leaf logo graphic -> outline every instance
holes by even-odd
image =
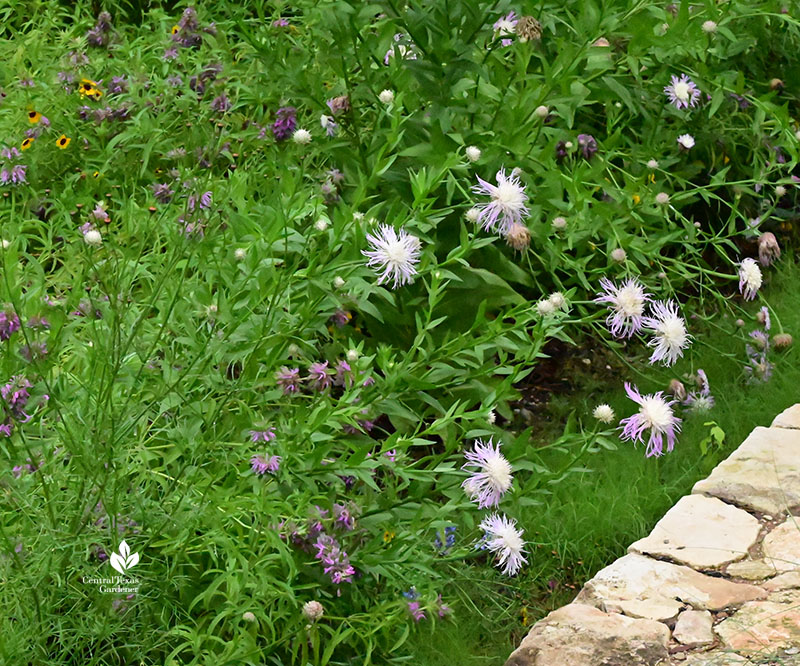
[[[128,544],[123,540],[119,546],[119,554],[113,553],[110,557],[110,563],[113,568],[121,574],[125,575],[127,570],[135,566],[139,561],[139,554],[135,553],[131,554]]]

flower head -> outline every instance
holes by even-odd
[[[763,266],[769,266],[774,261],[780,258],[781,252],[780,247],[776,238],[771,232],[764,232],[759,237],[758,242],[759,262]]]
[[[394,100],[394,91],[387,89],[383,89],[379,95],[379,99],[382,103],[387,105],[392,103]]]
[[[509,462],[500,452],[500,444],[494,445],[491,439],[485,443],[479,439],[475,444],[473,450],[465,453],[466,463],[462,466],[462,470],[473,470],[473,474],[463,482],[462,486],[472,501],[477,500],[478,508],[496,507],[505,493],[512,487],[512,468]]]
[[[671,406],[676,402],[666,400],[661,391],[654,394],[642,396],[635,387],[626,382],[625,389],[630,399],[640,405],[639,411],[635,414],[620,421],[623,428],[622,439],[630,440],[636,443],[643,441],[645,431],[649,431],[649,437],[646,449],[646,457],[663,455],[664,438],[666,438],[668,451],[672,451],[676,440],[676,433],[680,431],[680,419],[675,416]]]
[[[294,142],[300,145],[306,145],[310,143],[312,139],[311,133],[307,129],[300,128],[295,131],[292,136]]]
[[[690,337],[686,329],[685,320],[679,314],[677,304],[673,301],[665,302],[657,301],[651,305],[651,314],[643,319],[644,327],[652,329],[654,337],[648,342],[648,346],[653,347],[654,351],[650,359],[650,363],[661,362],[668,366],[673,365],[678,358],[683,356],[683,351],[690,343]]]
[[[594,301],[609,303],[609,313],[606,322],[611,332],[614,337],[630,337],[635,333],[641,330],[644,324],[644,312],[646,303],[651,300],[649,296],[636,278],[630,278],[619,287],[606,278],[601,278],[600,284],[604,291]]]
[[[755,260],[751,258],[746,258],[740,263],[739,276],[739,290],[743,295],[746,300],[753,300],[758,290],[761,286],[763,280],[761,271]]]
[[[670,84],[663,89],[670,101],[677,109],[683,109],[695,106],[700,96],[700,91],[695,84],[686,74],[682,74],[680,78],[672,75]]]
[[[305,603],[302,608],[302,612],[305,618],[313,622],[321,618],[324,613],[324,608],[322,604],[316,600],[312,600]]]
[[[268,472],[274,474],[278,471],[282,457],[276,456],[270,456],[268,459],[266,456],[258,455],[254,455],[251,459],[251,468],[255,474],[261,476]]]
[[[682,149],[688,150],[695,146],[695,140],[693,136],[689,134],[684,134],[677,137],[677,142]]]
[[[279,371],[277,371],[275,375],[278,386],[283,390],[284,394],[290,394],[299,392],[299,388],[301,380],[299,368],[289,368],[286,366],[282,366]]]
[[[525,543],[522,537],[523,531],[516,528],[516,522],[512,519],[496,514],[492,514],[484,519],[479,526],[485,533],[484,544],[489,550],[499,556],[498,564],[504,574],[513,576],[518,572],[522,564],[527,562],[524,556],[524,547]]]
[[[296,109],[293,107],[281,107],[276,113],[276,119],[271,128],[274,138],[278,141],[282,141],[290,137],[296,129]]]
[[[504,168],[496,173],[497,187],[477,176],[479,184],[472,187],[475,193],[489,196],[491,201],[477,204],[476,208],[480,211],[477,220],[485,231],[493,230],[502,235],[506,234],[513,224],[521,224],[524,217],[530,213],[526,205],[528,197],[518,176],[513,172],[507,177]]]
[[[518,21],[515,12],[512,12],[502,17],[495,22],[493,26],[495,37],[500,37],[502,46],[508,46],[514,41],[508,38],[508,37],[515,34]]]
[[[609,424],[613,422],[615,417],[614,410],[607,404],[604,403],[597,406],[593,411],[593,417],[603,423]]]
[[[598,148],[596,140],[592,135],[584,134],[579,134],[577,137],[578,146],[584,158],[588,160],[597,152]]]
[[[378,285],[391,279],[395,288],[412,282],[413,276],[417,274],[416,266],[419,262],[421,249],[421,242],[417,237],[409,234],[404,229],[396,230],[389,225],[381,224],[377,232],[373,234],[367,234],[366,238],[372,249],[368,250],[362,250],[362,254],[368,258],[367,266],[377,267],[379,274]]]

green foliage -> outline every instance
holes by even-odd
[[[795,212],[796,96],[769,79],[796,80],[798,23],[773,0],[665,8],[632,0],[528,3],[355,1],[222,3],[193,11],[167,3],[45,3],[32,1],[3,9],[0,183],[0,337],[3,341],[0,540],[1,660],[37,664],[401,664],[452,642],[471,618],[512,623],[521,607],[533,618],[551,602],[525,596],[563,589],[640,532],[741,433],[717,411],[702,449],[681,443],[660,468],[590,416],[601,395],[622,416],[633,411],[616,384],[609,391],[601,365],[580,377],[584,392],[551,401],[553,425],[522,422],[522,406],[560,345],[613,358],[618,378],[658,387],[662,370],[644,370],[649,349],[638,339],[617,341],[604,326],[605,307],[593,302],[601,280],[639,276],[653,298],[679,301],[696,340],[679,369],[691,377],[702,366],[716,383],[707,345],[725,337],[726,387],[742,383],[746,332],[733,322],[753,314],[734,293],[740,258],[754,254],[756,234],[772,229],[786,246]],[[525,530],[529,564],[520,579],[504,578],[480,543],[485,516],[462,490],[464,450],[492,437],[514,469],[513,487],[499,508]],[[478,177],[492,184],[500,168],[521,179],[529,214],[511,234],[475,225],[473,208],[489,198],[473,189]],[[362,253],[382,223],[419,239],[415,278],[398,288],[379,278]],[[107,559],[124,541],[142,558],[127,574],[136,593],[106,591],[94,579],[115,575]],[[704,93],[697,109],[669,107],[662,88],[681,72],[690,75]],[[491,26],[510,10],[538,18],[542,36],[524,41]],[[284,107],[293,107],[310,144],[273,132]],[[332,548],[331,537],[354,569],[338,581],[320,555]],[[696,415],[683,432],[687,442],[700,441]],[[324,604],[321,619],[302,613],[310,600]],[[675,139],[693,133],[697,146],[684,152]],[[587,556],[586,526],[602,527]],[[426,619],[414,621],[411,589]]]

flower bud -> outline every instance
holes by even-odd
[[[660,192],[656,195],[655,199],[658,204],[665,205],[669,203],[670,198],[668,194],[664,192]]]
[[[612,260],[618,263],[621,263],[625,261],[627,257],[627,254],[625,250],[621,248],[616,248],[611,252],[610,256]]]
[[[321,603],[315,600],[304,603],[302,610],[304,617],[313,622],[316,621],[324,615],[324,608]]]
[[[474,146],[468,146],[465,151],[467,157],[470,162],[474,162],[478,161],[481,157],[481,150]]]
[[[681,401],[685,400],[687,396],[687,392],[685,386],[681,381],[677,379],[671,380],[668,388],[668,392],[677,400]]]
[[[770,265],[781,256],[781,252],[780,247],[776,238],[771,232],[764,232],[759,236],[758,243],[759,262],[765,267]]]
[[[780,350],[786,349],[790,347],[793,343],[793,339],[791,335],[787,333],[782,333],[774,335],[772,340],[775,347]]]
[[[702,30],[706,33],[711,34],[716,33],[717,29],[717,23],[711,20],[706,20],[702,25]]]
[[[251,623],[256,621],[256,617],[253,613],[248,611],[248,612],[243,613],[242,618],[244,621],[249,622]]]
[[[781,91],[784,89],[784,82],[778,78],[774,78],[770,80],[769,85],[770,89],[774,91],[774,90]]]
[[[541,105],[534,110],[534,114],[541,119],[545,119],[549,114],[549,110],[547,106]]]
[[[384,89],[379,95],[379,99],[382,103],[387,105],[393,103],[395,96],[393,90]]]
[[[523,251],[529,247],[531,239],[531,235],[528,229],[525,225],[518,223],[513,223],[506,233],[505,238],[508,245],[517,251]]]
[[[567,222],[565,218],[560,216],[556,216],[552,221],[552,225],[554,229],[559,230],[564,230],[567,226]]]

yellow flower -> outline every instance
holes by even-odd
[[[635,204],[639,204],[641,200],[641,198],[640,196],[635,194],[632,198],[634,203]]]
[[[386,529],[383,535],[383,540],[386,544],[390,543],[395,536],[395,532]]]
[[[28,149],[32,144],[34,140],[34,139],[29,137],[24,139],[21,144],[21,149],[24,150]]]
[[[28,113],[28,117],[29,123],[34,124],[39,123],[41,118],[41,113],[31,109]]]
[[[171,34],[173,34],[173,35],[179,32],[180,28],[177,24],[173,26],[171,30]]]
[[[99,171],[94,171],[92,175],[93,175],[93,178],[98,179],[102,176],[101,175]]]
[[[723,159],[723,163],[726,164],[727,164],[731,161],[730,160],[729,156],[725,155],[724,155]]]
[[[652,173],[650,173],[648,177],[648,180],[652,183],[656,182],[655,181],[655,175]]]
[[[62,150],[67,148],[71,140],[66,135],[62,134],[57,141],[56,144]]]

